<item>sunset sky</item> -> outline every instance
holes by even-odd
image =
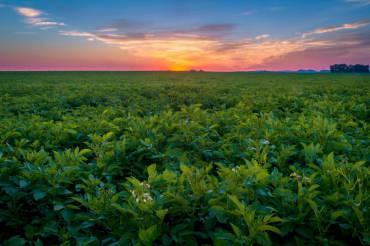
[[[370,63],[370,0],[274,0],[136,0],[37,0],[32,1],[12,0],[0,0],[0,70],[177,70],[200,69],[214,71],[288,70],[305,69],[327,69],[331,63]]]

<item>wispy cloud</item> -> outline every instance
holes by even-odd
[[[30,24],[31,25],[43,28],[43,29],[48,28],[59,26],[65,26],[65,23],[61,22],[54,21],[44,17],[41,16],[45,14],[43,12],[37,9],[25,7],[14,7],[15,11],[19,14],[25,17],[26,17],[26,23]]]
[[[47,19],[41,18],[29,18],[25,21],[28,23],[35,26],[45,27],[60,26],[64,26],[66,25],[62,22],[48,21]]]
[[[345,0],[345,2],[350,3],[362,5],[367,6],[365,5],[370,5],[370,0]]]
[[[366,26],[370,24],[370,20],[364,20],[362,21],[344,24],[338,26],[334,26],[323,28],[319,28],[311,32],[307,32],[302,34],[303,39],[304,38],[312,35],[328,33],[334,32],[351,29],[358,29],[362,27]]]
[[[99,29],[96,31],[101,32],[114,32],[119,30],[116,28],[101,28],[103,29]]]
[[[75,30],[65,31],[59,31],[60,35],[74,37],[84,38],[89,41],[97,41],[120,48],[124,52],[129,56],[141,59],[155,59],[167,65],[168,69],[181,67],[183,69],[199,68],[213,70],[236,70],[255,69],[276,60],[284,60],[284,57],[296,56],[291,54],[306,54],[312,51],[316,53],[321,50],[328,54],[335,51],[337,46],[349,50],[353,48],[357,53],[370,45],[363,42],[365,36],[355,38],[353,33],[344,33],[338,37],[347,37],[340,39],[330,36],[312,36],[315,34],[327,33],[339,31],[345,29],[357,29],[370,23],[370,21],[362,21],[353,23],[324,28],[320,28],[295,37],[284,39],[277,39],[271,38],[269,34],[261,34],[254,37],[236,40],[229,38],[228,33],[232,31],[235,25],[230,24],[211,24],[195,27],[169,31],[133,32],[120,33],[114,30],[89,32]]]
[[[276,70],[295,69],[300,69],[303,67],[317,69],[322,69],[326,67],[330,64],[339,63],[355,63],[353,64],[361,63],[368,64],[370,55],[370,33],[366,32],[362,32],[358,33],[348,33],[335,37],[328,42],[327,45],[313,45],[302,50],[293,51],[281,56],[266,60],[263,64],[259,64],[251,66],[251,69],[263,70],[270,69]]]
[[[332,57],[334,63],[337,57],[370,57],[370,35],[364,35],[354,36],[362,31],[369,31],[365,27],[370,24],[370,19],[333,26],[323,27],[297,34],[293,37],[277,38],[269,35],[269,29],[248,37],[248,33],[253,32],[254,28],[246,29],[241,22],[228,23],[231,19],[213,23],[206,22],[202,25],[182,27],[185,22],[178,25],[174,22],[166,26],[147,21],[131,19],[117,19],[105,25],[99,25],[95,29],[91,26],[87,29],[60,28],[56,29],[59,35],[84,39],[88,41],[96,41],[117,48],[98,49],[94,46],[86,46],[93,52],[86,52],[87,49],[81,49],[82,56],[88,64],[91,57],[97,58],[99,63],[116,59],[130,65],[137,59],[145,65],[165,68],[180,67],[184,69],[199,68],[213,70],[235,70],[256,69],[265,65],[294,64],[301,66],[300,60],[304,60],[312,55],[312,61],[319,63],[327,57]],[[0,4],[0,7],[6,7],[19,14],[25,23],[42,29],[65,26],[64,22],[60,22],[46,11],[28,7]],[[260,9],[255,9],[238,12],[238,18],[262,12],[269,15],[282,14],[278,11],[287,10],[290,6],[266,6]],[[356,6],[370,5],[370,0],[339,0],[346,3],[349,8],[351,3]],[[36,27],[30,31],[37,31]],[[75,47],[68,47],[69,51]],[[98,57],[96,52],[100,52]]]
[[[211,36],[204,36],[196,34],[182,33],[145,33],[115,34],[72,31],[61,31],[60,34],[65,36],[82,37],[92,40],[96,40],[111,45],[117,46],[122,50],[133,56],[159,59],[173,65],[188,69],[196,67],[204,67],[210,69],[221,70],[244,69],[248,66],[262,63],[272,58],[281,56],[291,52],[302,50],[308,47],[315,47],[329,45],[329,42],[323,41],[310,41],[298,39],[290,40],[270,40],[268,34],[262,34],[253,39],[246,39],[238,41],[230,41],[220,38],[215,38]],[[212,27],[211,30],[218,30],[223,28]]]
[[[36,9],[23,7],[16,7],[15,9],[19,14],[24,16],[27,17],[37,17],[41,15],[42,13],[42,12]]]
[[[270,35],[268,34],[262,34],[255,37],[256,40],[260,40],[268,38]]]
[[[87,32],[73,31],[59,31],[60,34],[64,36],[79,37],[95,37],[95,34]]]

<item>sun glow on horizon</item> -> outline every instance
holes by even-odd
[[[333,12],[333,21],[320,25],[311,23],[311,19],[303,18],[280,33],[279,28],[286,24],[286,19],[280,17],[282,11],[292,14],[289,18],[297,18],[295,11],[288,11],[287,7],[267,9],[264,4],[253,0],[260,9],[246,11],[241,1],[218,1],[214,6],[204,5],[190,0],[183,4],[174,3],[175,8],[163,8],[168,3],[162,2],[162,7],[158,9],[162,14],[153,16],[144,14],[142,20],[137,20],[138,14],[156,9],[156,4],[147,4],[143,7],[141,1],[127,2],[107,0],[108,4],[94,5],[87,11],[83,11],[76,2],[76,11],[80,11],[80,15],[70,16],[66,7],[59,12],[48,4],[26,4],[19,0],[12,0],[20,4],[0,4],[1,19],[6,23],[15,23],[13,28],[0,28],[0,36],[2,40],[0,47],[0,70],[83,70],[131,70],[135,71],[150,70],[188,71],[192,70],[225,71],[282,70],[296,70],[304,68],[318,69],[327,69],[330,64],[338,63],[369,63],[369,54],[370,20],[363,15],[369,11],[362,5],[362,16],[356,13],[356,17],[338,21],[337,13]],[[182,12],[175,18],[172,12],[176,9],[189,10],[196,5],[199,11],[194,12],[194,18],[183,18]],[[344,9],[348,9],[349,2],[354,5],[370,0],[342,0]],[[317,4],[306,2],[307,7],[316,6],[320,3],[322,7],[331,8],[326,2],[317,0]],[[107,18],[91,18],[106,12]],[[90,22],[81,21],[76,16],[81,16]],[[124,6],[131,6],[126,13]],[[227,10],[231,13],[219,15]],[[258,18],[267,19],[263,23]],[[298,7],[292,4],[291,9]],[[118,12],[114,9],[123,9]]]
[[[170,64],[169,70],[172,71],[186,71],[190,69],[189,66],[187,66],[183,64],[172,64],[171,66]]]

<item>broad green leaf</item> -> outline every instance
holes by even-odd
[[[34,190],[33,192],[33,196],[36,201],[41,199],[45,197],[47,193],[39,190]]]
[[[141,242],[145,245],[152,245],[152,242],[157,238],[158,234],[158,232],[157,225],[153,225],[146,229],[140,229],[139,232],[139,237]]]
[[[18,236],[14,236],[6,241],[5,241],[4,245],[7,246],[22,246],[26,244],[26,240],[17,235]]]
[[[240,238],[242,233],[240,229],[235,225],[232,223],[230,223],[231,226],[234,232],[238,239],[239,238]]]
[[[281,234],[281,231],[276,227],[269,225],[263,225],[259,227],[259,230],[264,231],[270,231],[274,232],[278,234]]]

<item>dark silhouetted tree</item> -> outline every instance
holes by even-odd
[[[369,65],[356,64],[356,65],[339,64],[335,64],[330,66],[330,71],[334,73],[369,73]]]

